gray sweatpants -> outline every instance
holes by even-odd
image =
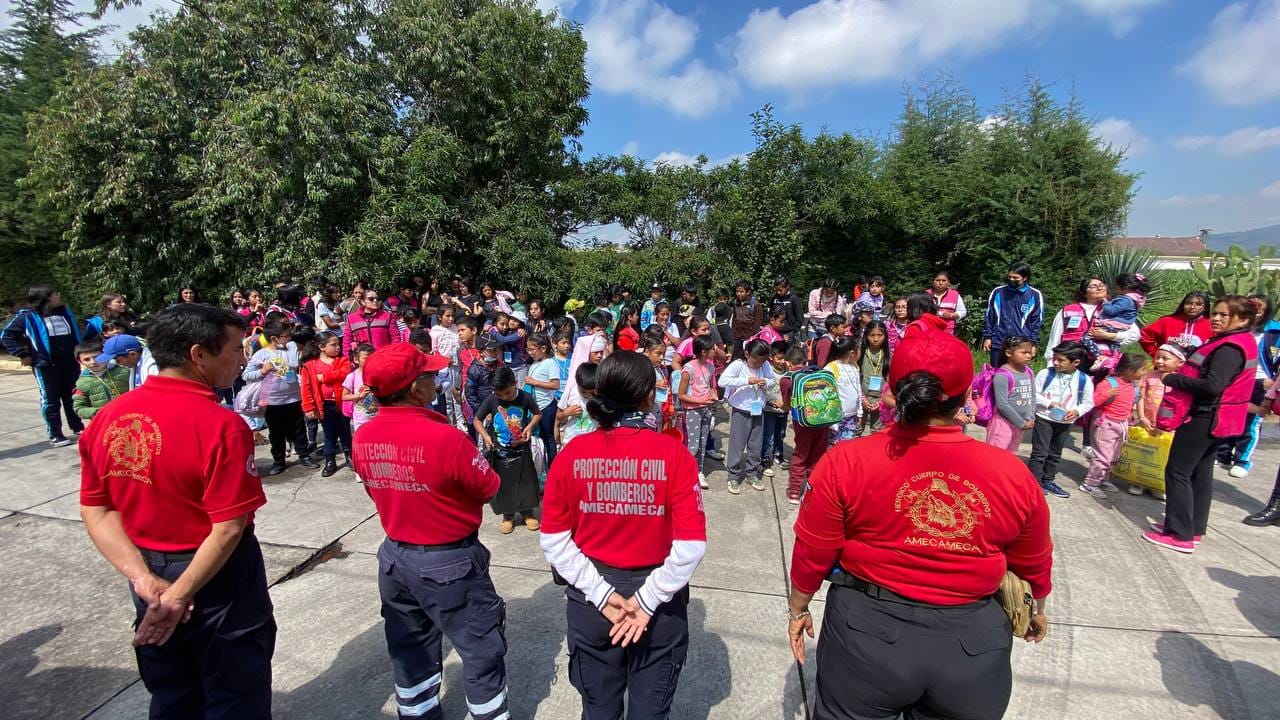
[[[697,463],[698,471],[703,473],[703,468],[708,437],[714,424],[714,405],[700,408],[690,408],[685,411],[685,417],[687,436],[687,447]]]
[[[730,426],[726,460],[729,483],[740,483],[749,476],[754,477],[760,475],[760,458],[763,441],[763,415],[752,416],[749,412],[730,407]]]

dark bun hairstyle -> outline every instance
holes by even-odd
[[[898,424],[905,426],[922,426],[935,417],[952,418],[965,401],[965,394],[945,399],[941,383],[937,377],[925,371],[915,371],[903,377],[894,388],[894,395],[897,401],[896,418]]]
[[[597,365],[595,394],[587,400],[586,408],[590,416],[604,429],[614,428],[623,415],[641,410],[642,405],[647,405],[655,388],[656,380],[650,360],[640,353],[618,352],[607,356]]]

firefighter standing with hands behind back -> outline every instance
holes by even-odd
[[[451,426],[445,417],[427,408],[435,401],[436,374],[449,367],[448,357],[424,354],[409,343],[395,343],[374,352],[363,365],[363,381],[379,401],[379,413],[359,429],[352,442],[355,467],[375,505],[387,537],[379,550],[379,587],[386,640],[392,663],[399,717],[441,719],[439,703],[442,662],[441,635],[447,636],[462,660],[465,695],[470,716],[476,720],[496,720],[509,717],[505,673],[505,605],[489,577],[490,552],[477,540],[482,508],[497,492],[500,480],[464,433]]]

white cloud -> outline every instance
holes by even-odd
[[[638,142],[634,140],[631,140],[624,144],[620,152],[621,155],[633,156],[634,157],[638,156],[640,151],[640,146]]]
[[[1150,139],[1138,132],[1131,121],[1122,118],[1108,117],[1095,124],[1094,132],[1097,136],[1117,149],[1126,150],[1128,157],[1135,157],[1148,151],[1152,145]]]
[[[693,166],[697,164],[698,157],[674,150],[661,153],[651,161],[652,166],[667,165],[673,167],[680,167]],[[736,160],[746,161],[748,153],[734,153],[718,159],[708,160],[707,167],[711,168],[729,164]]]
[[[1224,199],[1224,195],[1217,193],[1194,195],[1175,195],[1159,200],[1162,205],[1181,206],[1213,205],[1221,203]]]
[[[1280,181],[1277,181],[1265,187],[1258,193],[1263,197],[1271,199],[1280,200]]]
[[[151,14],[157,10],[165,10],[172,15],[178,10],[178,3],[174,0],[140,0],[139,5],[131,5],[119,10],[108,9],[103,18],[97,21],[86,18],[79,28],[63,28],[71,32],[105,25],[110,26],[99,40],[99,46],[102,53],[108,56],[118,55],[118,45],[127,44],[127,35],[139,25],[149,23]],[[13,0],[0,0],[0,28],[7,28],[13,23],[8,14],[14,4]],[[94,0],[73,0],[72,5],[75,12],[88,13],[94,9]]]
[[[948,0],[902,0],[894,3],[875,0],[820,0],[786,16],[777,8],[753,11],[738,34],[737,71],[756,87],[805,88],[845,83],[859,83],[901,78],[919,65],[951,54],[970,55],[990,48],[1013,31],[1034,22],[1033,3],[1029,0],[977,0],[971,3]]]
[[[725,73],[710,68],[698,59],[691,59],[698,35],[698,25],[690,18],[679,14],[653,0],[595,0],[583,27],[583,34],[588,44],[587,69],[594,88],[613,93],[630,94],[647,101],[665,106],[677,114],[693,117],[705,117],[734,97],[737,91],[736,82]]]
[[[1174,140],[1174,147],[1183,150],[1195,150],[1210,149],[1224,155],[1233,156],[1241,156],[1280,146],[1280,126],[1268,128],[1249,126],[1221,136],[1204,135],[1179,137]]]
[[[1137,23],[1138,17],[1143,10],[1161,3],[1165,0],[1072,0],[1073,3],[1089,14],[1107,21],[1116,35],[1123,35],[1133,28]]]
[[[555,10],[562,18],[577,4],[576,0],[535,0],[535,6],[545,14]]]
[[[697,163],[697,156],[693,156],[679,151],[667,151],[661,153],[653,159],[652,165],[666,165],[674,167],[692,166]]]
[[[1280,97],[1280,41],[1280,0],[1259,0],[1250,15],[1248,2],[1237,2],[1220,11],[1215,18],[1207,39],[1191,59],[1179,69],[1196,80],[1225,105],[1253,105]]]

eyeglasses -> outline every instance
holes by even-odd
[[[380,297],[376,296],[365,296],[365,301],[378,301]]]

